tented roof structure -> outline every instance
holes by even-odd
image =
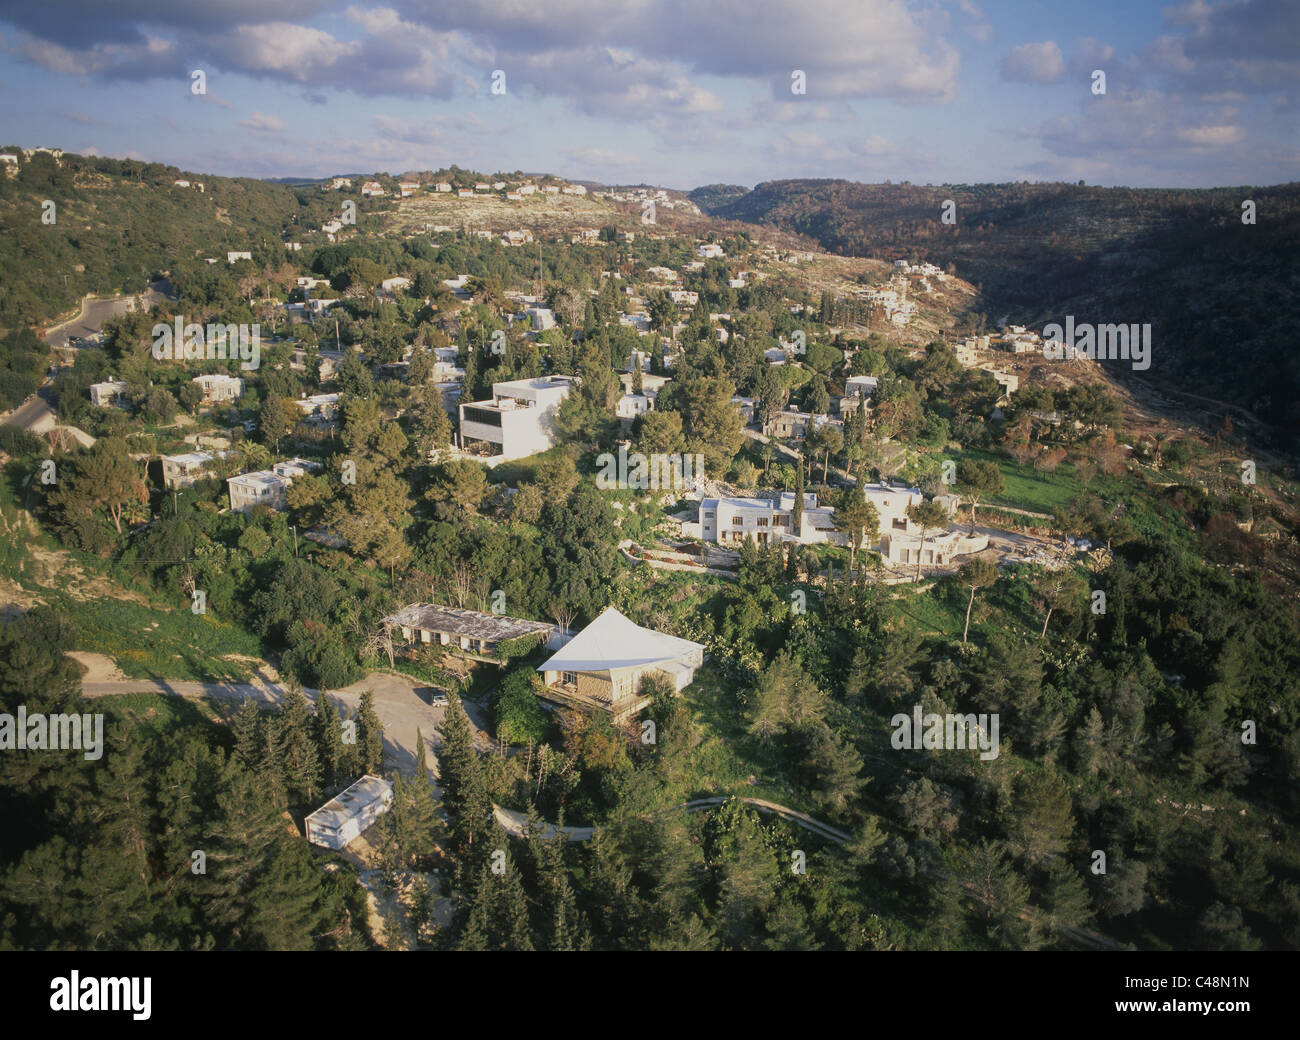
[[[537,670],[544,672],[605,672],[613,670],[644,667],[673,661],[705,648],[699,644],[639,626],[611,606],[579,633]]]

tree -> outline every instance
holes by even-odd
[[[285,785],[290,801],[295,804],[309,803],[320,790],[321,769],[313,734],[312,718],[309,705],[300,687],[295,683],[290,683],[279,721]]]
[[[920,545],[918,550],[915,580],[919,583],[921,575],[921,564],[925,542],[930,532],[946,529],[948,522],[948,514],[941,504],[931,500],[921,502],[908,507],[906,512],[910,520],[920,528]]]
[[[820,429],[820,447],[823,452],[823,485],[827,481],[829,462],[829,458],[843,450],[844,440],[839,430],[828,423]]]
[[[866,501],[865,494],[860,482],[845,492],[841,503],[835,510],[835,520],[838,526],[848,534],[850,539],[850,557],[849,570],[853,573],[856,554],[864,544],[874,545],[879,538],[879,514],[874,504]]]
[[[122,531],[122,520],[132,509],[147,504],[148,498],[147,487],[135,461],[131,459],[125,441],[115,437],[101,439],[88,451],[74,457],[59,468],[56,487],[49,495],[50,502],[63,525],[76,530],[93,521],[99,510],[105,512],[119,535]]]
[[[263,442],[270,445],[278,453],[280,440],[289,433],[291,426],[284,402],[281,398],[268,394],[262,404],[259,414],[258,429]]]
[[[1043,628],[1039,638],[1045,638],[1052,613],[1058,609],[1073,612],[1071,608],[1078,608],[1087,596],[1088,590],[1085,580],[1067,567],[1063,566],[1058,569],[1041,571],[1033,580],[1033,585],[1038,597],[1040,605],[1046,608]]]
[[[374,708],[374,697],[372,691],[366,689],[361,697],[356,720],[357,740],[362,773],[377,774],[382,767],[384,755],[383,726]]]
[[[958,573],[958,579],[963,586],[969,587],[970,595],[963,633],[963,643],[967,642],[970,621],[976,590],[987,587],[995,583],[1000,575],[997,566],[993,561],[981,556],[977,556],[962,565]]]
[[[957,481],[966,488],[966,496],[971,506],[971,522],[970,533],[974,535],[976,508],[982,498],[999,494],[1004,490],[1004,482],[1001,472],[995,463],[981,460],[963,460],[959,464],[957,470]]]
[[[351,777],[344,776],[345,752],[342,736],[342,722],[337,705],[326,693],[322,692],[317,695],[315,718],[317,755],[321,768],[322,782],[327,789],[336,788]]]
[[[453,692],[448,695],[448,704],[441,729],[442,743],[439,762],[445,805],[451,817],[451,832],[454,845],[463,864],[474,848],[475,841],[487,834],[492,822],[492,806],[482,762],[474,748],[472,727],[459,697]]]

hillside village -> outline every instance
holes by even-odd
[[[1240,438],[1181,426],[1145,410],[1086,355],[1052,357],[1043,329],[988,318],[976,287],[918,254],[875,260],[831,256],[792,237],[708,219],[681,192],[452,169],[331,178],[299,186],[276,238],[236,226],[151,273],[162,299],[130,306],[66,350],[48,351],[66,321],[13,337],[6,349],[39,358],[39,390],[5,414],[1,588],[10,631],[85,670],[58,689],[92,691],[128,732],[155,723],[223,777],[229,803],[258,818],[327,920],[268,945],[614,948],[641,946],[626,921],[645,914],[676,949],[726,942],[853,949],[968,945],[1099,948],[1210,936],[1224,943],[1291,942],[1300,907],[1293,889],[1232,886],[1225,864],[1262,854],[1242,827],[1273,829],[1255,803],[1297,770],[1294,709],[1277,723],[1290,734],[1248,765],[1235,716],[1273,717],[1274,681],[1246,660],[1259,639],[1286,672],[1287,597],[1298,587],[1293,483],[1281,465],[1242,479]],[[991,760],[956,753],[924,768],[891,745],[887,719],[915,712],[1000,715],[1004,743]],[[722,858],[726,893],[747,879],[781,894],[741,914],[710,888],[667,898],[667,874],[625,879],[618,863],[670,853],[692,863],[704,848]],[[1155,802],[1186,784],[1217,807],[1214,862],[1140,839],[1141,827],[1184,828]],[[834,898],[760,871],[730,843],[809,850]],[[1126,820],[1114,886],[1068,861],[1109,818]],[[488,839],[557,887],[493,888],[483,850]],[[1212,872],[1215,898],[1185,922],[1154,911],[1166,883],[1186,896]],[[226,198],[224,179],[167,168],[155,190],[191,192],[202,207]],[[158,360],[157,326],[198,327],[199,350]],[[167,683],[199,686],[211,718],[168,707]],[[80,157],[13,155],[13,184],[46,158],[74,171]],[[983,871],[1007,886],[986,900],[961,895]],[[119,596],[79,592],[99,572],[121,585]],[[1281,837],[1267,854],[1295,868],[1300,851]],[[618,921],[601,914],[614,894],[639,909]]]

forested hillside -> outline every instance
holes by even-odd
[[[1273,427],[1273,437],[1294,450],[1300,422],[1300,363],[1288,348],[1291,317],[1300,310],[1296,257],[1300,244],[1300,185],[1202,190],[1105,188],[1067,184],[873,185],[834,180],[769,181],[738,197],[729,185],[700,188],[690,196],[709,215],[773,226],[811,236],[832,252],[880,258],[922,258],[942,265],[982,288],[989,321],[1008,319],[1033,325],[1074,315],[1079,322],[1152,323],[1154,364],[1142,378],[1244,406]],[[945,199],[956,203],[956,225],[939,220]],[[1256,203],[1256,224],[1242,224],[1242,202]],[[1122,361],[1112,369],[1117,375],[1129,371]]]
[[[235,179],[189,174],[161,164],[63,154],[58,161],[49,154],[37,153],[20,161],[19,176],[0,180],[0,328],[43,323],[76,306],[83,295],[142,291],[151,275],[186,257],[221,257],[229,250],[250,250],[260,266],[283,255],[281,232],[296,220],[326,219],[327,202],[315,187],[297,190],[252,179]],[[54,202],[53,223],[42,222],[46,200]],[[203,183],[204,190],[173,185],[178,178]]]

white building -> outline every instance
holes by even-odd
[[[196,480],[201,479],[203,470],[214,460],[224,456],[225,452],[213,453],[202,450],[173,456],[163,456],[161,460],[164,484],[167,489],[174,490],[186,488],[194,484]]]
[[[306,837],[309,842],[340,851],[364,831],[381,815],[390,809],[393,798],[393,785],[380,777],[367,774],[332,799],[328,803],[305,818]]]
[[[127,392],[127,383],[123,381],[111,380],[103,382],[91,384],[88,389],[89,394],[92,404],[103,407],[118,406],[125,406],[125,396]]]
[[[227,259],[228,263],[233,264],[239,261],[252,261],[251,251],[227,251]]]
[[[736,545],[749,538],[760,544],[794,542],[801,544],[847,544],[847,536],[835,529],[832,508],[818,505],[815,493],[805,493],[800,530],[795,534],[793,523],[795,496],[794,492],[782,492],[778,500],[754,498],[706,498],[701,501],[698,522],[683,524],[683,535],[722,545]]]
[[[649,699],[640,694],[641,679],[649,674],[665,680],[674,691],[681,691],[693,681],[696,669],[703,663],[703,645],[639,626],[610,606],[539,668],[547,685],[542,699],[566,706],[608,712],[617,722],[630,717],[649,704]]]
[[[550,376],[494,383],[492,400],[460,404],[460,446],[463,451],[482,456],[491,463],[514,460],[547,450],[554,445],[554,419],[560,405],[576,383],[576,378],[569,376]]]
[[[332,393],[309,396],[304,395],[294,402],[306,417],[318,417],[324,420],[332,420],[337,412],[339,394]]]
[[[244,394],[245,384],[243,379],[226,374],[206,374],[194,377],[191,381],[199,385],[203,393],[203,403],[208,404],[236,400]]]
[[[697,246],[696,251],[697,256],[703,259],[714,258],[723,258],[725,254],[721,246],[713,243],[705,243]]]
[[[227,480],[231,507],[233,511],[246,512],[258,504],[279,510],[285,506],[285,493],[295,477],[320,469],[321,464],[298,458],[294,458],[274,465],[271,470],[256,471],[231,477]]]
[[[537,332],[555,328],[556,324],[554,312],[550,309],[541,307],[530,307],[528,311],[532,329]]]

